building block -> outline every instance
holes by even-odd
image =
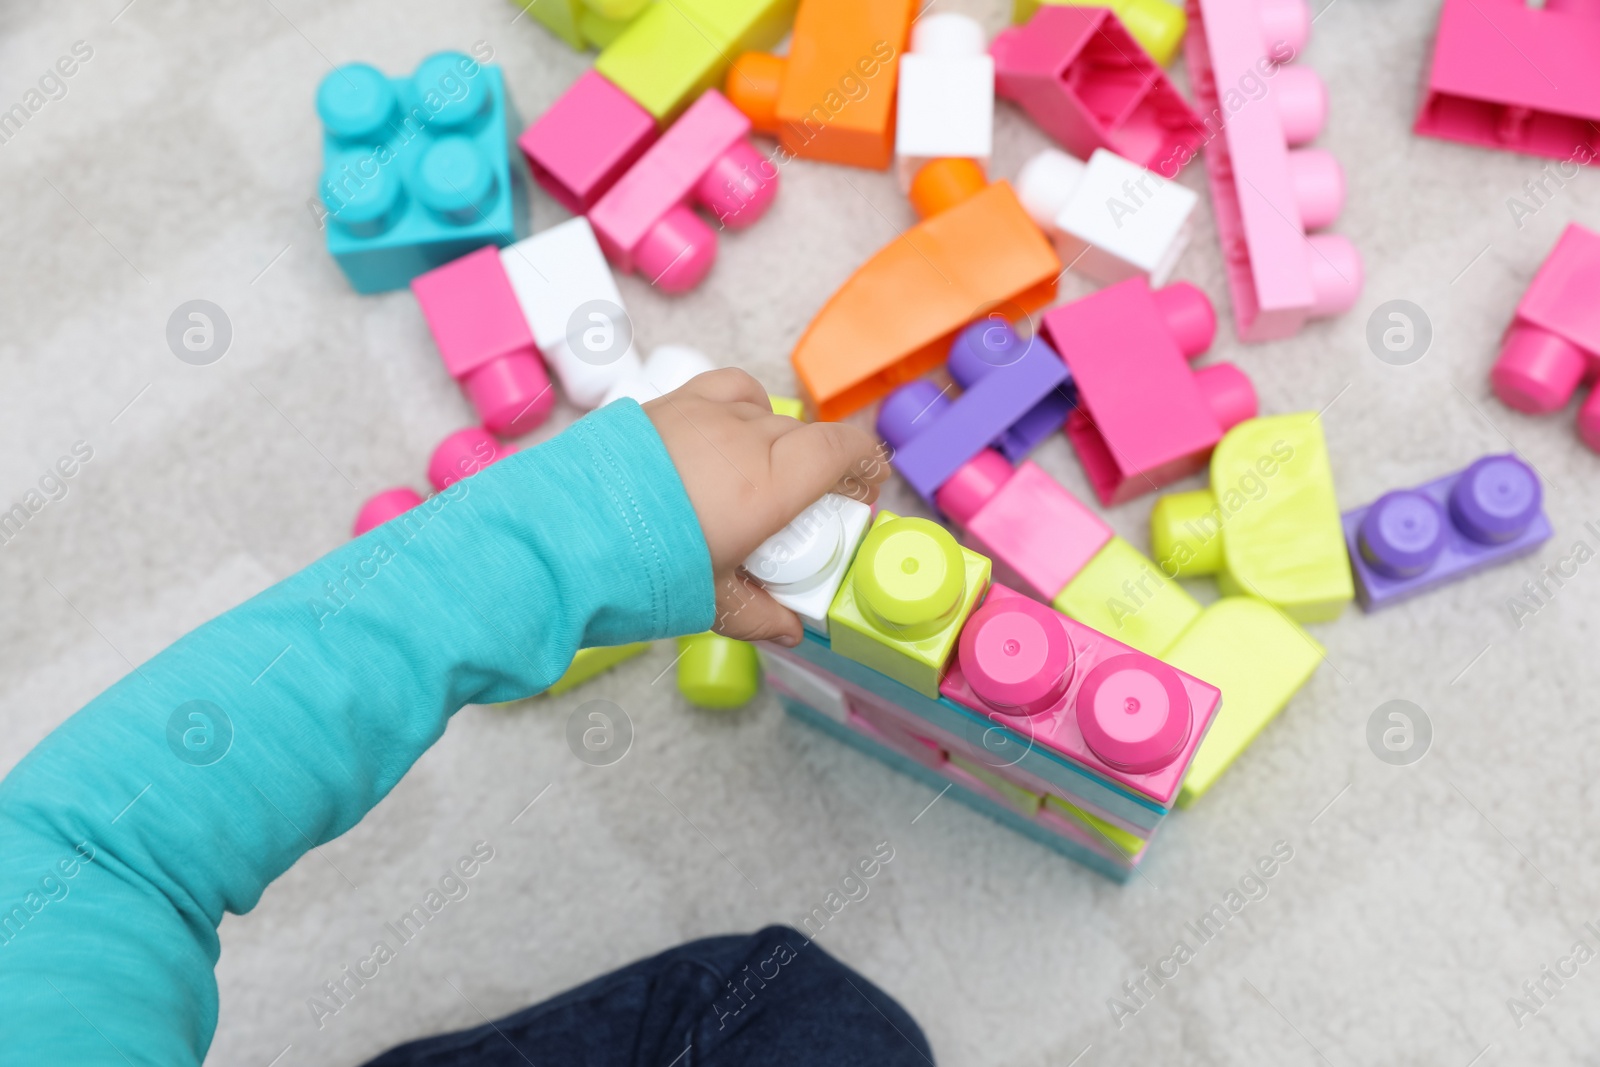
[[[884,396],[896,386],[919,377],[944,359],[958,330],[991,311],[1017,317],[1048,305],[1054,298],[1062,264],[1005,181],[987,184],[979,167],[967,160],[946,160],[924,167],[913,184],[913,202],[924,219],[878,252],[833,294],[809,325],[790,356],[797,376],[821,420],[837,420]]]
[[[1187,18],[1182,8],[1165,0],[1014,0],[1012,22],[1019,25],[1028,22],[1042,6],[1049,4],[1068,6],[1110,8],[1128,32],[1156,63],[1163,67],[1169,66],[1181,43],[1187,26]]]
[[[584,409],[597,407],[615,384],[641,373],[642,364],[633,342],[633,328],[615,281],[587,219],[579,217],[543,231],[501,250],[501,263],[537,345],[570,401]]]
[[[760,657],[767,674],[767,680],[783,691],[798,698],[813,708],[842,723],[848,720],[852,705],[843,688],[821,671],[807,669],[801,665],[802,661],[764,651]]]
[[[1251,381],[1234,365],[1222,362],[1192,371],[1187,363],[1210,347],[1217,321],[1208,298],[1194,286],[1180,282],[1152,291],[1143,279],[1135,277],[1049,311],[1042,320],[1042,328],[1072,370],[1079,403],[1065,430],[1102,505],[1122,503],[1203,469],[1209,453],[1230,427],[1256,414],[1257,402]]]
[[[954,753],[947,753],[947,761],[951,771],[958,772],[980,783],[1002,799],[1006,804],[1026,817],[1031,818],[1037,816],[1044,803],[1044,795],[1026,789],[1007,780],[981,764]]]
[[[596,57],[595,69],[645,108],[663,126],[671,122],[705,91],[721,83],[734,58],[747,52],[768,50],[780,41],[793,22],[796,0],[674,0],[650,5]]]
[[[1088,157],[1097,148],[1106,148],[1142,167],[1155,169],[1170,161],[1191,159],[1205,135],[1199,118],[1161,69],[1131,36],[1118,17],[1104,7],[1043,6],[1024,25],[1011,27],[999,34],[989,49],[995,61],[996,94],[1019,105],[1045,133],[1079,158]],[[1165,177],[1175,177],[1182,162],[1161,171]]]
[[[1588,2],[1529,3],[1524,0],[1444,0],[1432,59],[1414,129],[1417,134],[1560,159],[1574,159],[1578,149],[1587,146],[1590,152],[1579,162],[1592,162],[1600,151],[1595,125],[1600,122],[1600,74],[1594,59],[1600,52],[1600,10]]]
[[[1043,346],[1059,361],[1060,357],[1040,335],[1023,339],[1001,313],[995,311],[963,329],[952,343],[946,364],[946,372],[963,390],[969,390],[995,370],[1014,363],[1029,346]],[[1019,463],[1041,443],[1059,430],[1077,403],[1077,393],[1068,368],[1065,379],[1033,408],[1012,424],[992,443],[1009,462]]]
[[[652,0],[512,0],[575,50],[582,51],[592,47],[603,47],[615,39]]]
[[[861,663],[930,698],[938,699],[940,679],[966,620],[989,586],[990,560],[960,547],[949,532],[924,518],[904,518],[880,510],[828,612],[830,644],[835,653]]]
[[[1140,858],[1150,839],[1118,826],[1063,798],[1050,794],[1045,794],[1043,808],[1044,821],[1060,818],[1093,834],[1100,838],[1122,855],[1135,862]]]
[[[995,586],[962,632],[958,655],[940,688],[945,697],[982,713],[996,715],[1020,735],[1162,804],[1170,804],[1222,698],[1216,688],[1112,639],[1004,586]]]
[[[650,647],[650,641],[614,646],[606,646],[580,649],[563,675],[545,691],[545,695],[558,695],[577,687],[621,663],[642,653]]]
[[[800,0],[786,58],[756,51],[738,57],[730,69],[723,88],[728,98],[748,116],[757,130],[774,137],[791,157],[876,169],[887,169],[894,152],[899,58],[905,48],[916,7],[914,0]]]
[[[543,423],[554,406],[555,397],[527,321],[503,267],[499,248],[486,246],[416,277],[410,284],[448,373],[459,383],[490,432],[517,437]]]
[[[1165,573],[1181,576],[1216,574],[1223,594],[1250,594],[1277,606],[1299,623],[1336,619],[1355,593],[1325,441],[1318,415],[1310,412],[1248,420],[1231,429],[1211,457],[1211,489],[1167,495],[1157,501],[1151,517],[1152,545]]]
[[[715,710],[734,709],[746,704],[759,692],[761,669],[759,658],[753,645],[708,631],[703,633],[678,638],[679,656],[676,675],[677,688],[687,701],[698,707]]]
[[[375,293],[404,287],[416,276],[487,245],[503,246],[513,241],[524,220],[507,146],[511,116],[500,70],[455,52],[440,52],[425,59],[410,77],[391,79],[367,64],[347,64],[329,73],[319,85],[315,105],[323,127],[324,169],[319,189],[325,211],[326,245],[357,293]]]
[[[1514,320],[1502,340],[1500,354],[1490,376],[1495,393],[1507,406],[1528,413],[1548,413],[1565,407],[1582,383],[1600,378],[1600,301],[1600,235],[1577,224],[1569,224],[1533,279],[1517,308]],[[1593,390],[1578,412],[1578,434],[1589,449],[1600,452],[1600,390]]]
[[[435,490],[441,492],[455,482],[472,475],[515,451],[503,445],[482,427],[471,427],[447,436],[436,448],[430,458],[427,474],[429,482]]]
[[[860,729],[904,755],[929,768],[944,772],[949,756],[938,744],[907,729],[897,719],[883,714],[878,710],[882,705],[875,702],[863,702],[851,699],[851,712],[844,722],[856,729]]]
[[[986,366],[980,376],[964,375],[972,384],[955,399],[929,381],[913,382],[892,392],[882,403],[876,421],[877,433],[894,448],[892,463],[901,476],[930,504],[939,488],[962,467],[1069,381],[1067,366],[1046,343],[1020,345],[1004,353],[1005,362]],[[972,359],[972,346],[955,345],[951,355],[982,364],[982,357]]]
[[[797,615],[805,627],[825,636],[828,632],[828,611],[845,579],[871,520],[870,506],[836,493],[827,493],[784,528],[761,544],[743,563],[744,570],[763,585],[774,600]]]
[[[900,57],[895,155],[901,186],[909,190],[912,179],[925,164],[939,158],[967,158],[986,166],[992,150],[995,83],[995,61],[985,52],[986,37],[980,23],[966,15],[947,13],[924,15],[912,27],[909,51]]]
[[[1327,91],[1313,70],[1290,64],[1303,48],[1310,31],[1310,17],[1304,0],[1187,0],[1190,26],[1185,52],[1199,110],[1206,122],[1205,162],[1238,336],[1245,341],[1267,341],[1291,336],[1309,320],[1342,313],[1355,304],[1363,284],[1363,262],[1351,242],[1339,234],[1315,233],[1336,221],[1345,200],[1345,180],[1336,158],[1322,150],[1297,147],[1312,141],[1326,124]],[[1169,173],[1190,156],[1174,157]]]
[[[615,383],[603,399],[600,407],[626,397],[643,404],[681,387],[697,375],[716,369],[709,359],[695,348],[679,345],[663,345],[653,350],[644,362],[640,371]]]
[[[1373,611],[1488,568],[1528,554],[1550,539],[1554,530],[1542,509],[1542,491],[1536,472],[1512,454],[1486,456],[1460,471],[1417,487],[1389,492],[1372,504],[1344,513],[1343,528],[1356,581],[1356,596],[1363,609]]]
[[[423,498],[411,488],[401,487],[380,492],[366,501],[359,511],[352,528],[352,537],[359,537],[371,530],[405,513],[423,502]]]
[[[586,214],[658,137],[656,119],[592,68],[580,76],[556,102],[521,134],[517,143],[527,159],[533,179],[558,202],[576,215]],[[544,6],[549,0],[535,0],[534,7]]]
[[[1140,551],[1120,537],[1113,537],[1051,602],[1058,611],[1149,655],[1162,656],[1201,613],[1201,606],[1184,588]]]
[[[805,412],[803,402],[796,398],[772,396],[768,397],[773,413],[805,422]]]
[[[1031,216],[1052,239],[1062,260],[1077,272],[1107,285],[1141,275],[1153,286],[1163,286],[1190,239],[1197,194],[1107,150],[1095,149],[1087,164],[1059,150],[1048,149],[1033,157],[1018,174],[1016,192]]]
[[[1219,687],[1224,700],[1186,775],[1176,803],[1186,808],[1206,792],[1310,678],[1325,656],[1324,648],[1282,612],[1255,597],[1229,595],[1211,604],[1162,657],[1168,664]]]
[[[615,183],[589,213],[590,222],[605,254],[622,272],[637,272],[668,293],[684,293],[700,283],[715,262],[717,234],[689,206],[696,203],[716,215],[722,225],[737,229],[754,224],[766,211],[777,191],[778,171],[749,144],[750,122],[721,93],[711,88]]]

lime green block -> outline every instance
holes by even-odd
[[[572,689],[625,661],[640,654],[651,646],[648,642],[581,649],[577,652],[565,673],[544,692],[549,695],[556,695]]]
[[[1069,6],[1105,7],[1111,9],[1130,34],[1158,65],[1167,67],[1173,59],[1186,31],[1187,19],[1182,7],[1164,0],[1014,0],[1013,23],[1020,24],[1026,22],[1045,4]]]
[[[773,413],[790,417],[798,420],[804,421],[804,405],[802,401],[794,398],[773,396],[769,395],[769,399]]]
[[[1163,574],[1150,559],[1120,537],[1113,537],[1051,603],[1058,611],[1148,655],[1159,657],[1200,614],[1201,606],[1186,590]]]
[[[1279,610],[1254,597],[1226,597],[1209,606],[1198,621],[1185,632],[1164,658],[1170,665],[1220,688],[1223,701],[1184,779],[1177,802],[1185,808],[1203,795],[1309,679],[1324,657],[1324,648]]]
[[[783,37],[793,20],[797,0],[663,0],[648,8],[597,57],[596,69],[664,124],[671,122],[706,89],[720,85],[734,58],[748,51],[767,51]]]
[[[579,23],[581,31],[593,47],[604,49],[620,36],[636,18],[638,13],[652,1],[646,0],[644,3],[631,3],[627,6],[630,11],[627,15],[608,16],[601,12],[593,9],[586,9],[580,19]]]
[[[992,563],[988,558],[961,547],[947,529],[923,518],[904,518],[880,510],[828,612],[832,651],[861,663],[935,700],[939,695],[939,685],[964,623],[988,589]]]
[[[953,753],[947,755],[950,763],[993,789],[1002,796],[1009,805],[1028,818],[1036,817],[1044,800],[1044,795],[1027,790],[1003,778],[991,769]]]
[[[1138,855],[1148,843],[1148,839],[1107,821],[1053,794],[1046,794],[1045,805],[1057,813],[1070,819],[1109,843],[1125,856],[1132,857]]]
[[[652,0],[512,0],[576,51],[584,51],[591,47],[605,47],[619,35]]]
[[[677,666],[677,684],[680,692],[690,703],[703,708],[718,710],[737,708],[749,702],[759,690],[761,671],[759,658],[753,645],[709,632],[678,638],[680,654]]]
[[[1182,576],[1215,572],[1224,595],[1253,595],[1279,607],[1300,623],[1336,619],[1353,597],[1353,582],[1324,435],[1318,417],[1311,412],[1246,420],[1228,432],[1212,454],[1210,490],[1164,496],[1152,511],[1152,541],[1158,555]]]

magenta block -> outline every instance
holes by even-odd
[[[1545,413],[1562,409],[1584,381],[1600,378],[1600,235],[1573,223],[1567,227],[1525,293],[1502,343],[1501,353],[1490,375],[1496,395],[1507,405],[1524,412]],[[1579,436],[1589,448],[1600,452],[1600,390],[1596,390],[1582,407],[1578,417]]]
[[[380,492],[364,503],[353,525],[352,536],[358,537],[421,504],[424,499],[411,488],[401,487]]]
[[[709,271],[716,255],[717,234],[689,206],[695,203],[715,215],[722,225],[738,229],[758,221],[777,193],[778,171],[750,143],[751,122],[716,89],[708,89],[590,211],[589,219],[604,252],[621,271],[640,273],[666,292],[679,293],[694,288]]]
[[[986,715],[994,715],[1030,741],[1165,804],[1173,798],[1221,700],[1220,691],[1003,586],[996,585],[963,629],[956,658],[940,689],[946,698]]]
[[[427,474],[429,482],[435,490],[442,491],[455,482],[474,474],[515,451],[504,446],[492,435],[481,427],[471,427],[449,435],[438,445],[430,458]]]
[[[1026,24],[1004,30],[990,47],[995,62],[996,94],[1019,104],[1042,129],[1074,155],[1086,159],[1096,148],[1105,148],[1149,169],[1170,165],[1160,173],[1170,178],[1198,149],[1204,135],[1199,118],[1157,65],[1109,9],[1045,4]]]
[[[1483,457],[1466,469],[1415,488],[1388,493],[1372,504],[1346,512],[1342,519],[1356,583],[1357,600],[1371,612],[1533,551],[1552,537],[1553,529],[1542,509],[1542,492],[1536,472],[1512,454]]]
[[[573,214],[586,214],[656,139],[658,130],[653,116],[592,68],[579,77],[565,93],[518,138],[518,144],[528,161],[534,180]]]
[[[1182,281],[1152,292],[1143,278],[1133,278],[1047,312],[1041,329],[1063,354],[1077,387],[1079,402],[1065,429],[1102,504],[1122,503],[1203,469],[1215,445],[1232,425],[1256,414],[1256,399],[1248,378],[1232,364],[1214,364],[1196,371],[1187,362],[1207,349],[1215,333],[1215,314],[1203,292]]]
[[[449,374],[459,382],[489,430],[510,436],[525,433],[542,423],[554,405],[554,394],[527,322],[503,268],[498,249],[490,245],[416,277],[410,284]]]
[[[1310,319],[1342,313],[1354,304],[1363,286],[1363,264],[1353,245],[1343,236],[1311,232],[1332,224],[1342,208],[1346,185],[1338,162],[1324,150],[1295,147],[1313,140],[1326,122],[1327,90],[1313,71],[1291,64],[1307,42],[1311,19],[1304,0],[1188,0],[1189,27],[1185,52],[1198,107],[1206,127],[1206,167],[1237,332],[1244,341],[1274,340],[1293,335]]]
[[[1600,7],[1585,0],[1552,0],[1537,7],[1522,0],[1444,0],[1432,60],[1414,129],[1417,133],[1485,147],[1505,149],[1580,163],[1593,163],[1600,141],[1596,126],[1600,118]]]
[[[998,452],[988,450],[964,466],[940,490],[937,500],[942,511],[964,530],[970,547],[992,558],[994,581],[1019,588],[1042,601],[1051,602],[1113,536],[1113,529],[1036,464],[1026,460],[1013,471]]]
[[[996,350],[996,363],[980,377],[968,374],[973,385],[952,401],[929,382],[914,382],[897,390],[884,400],[877,419],[878,433],[896,449],[891,461],[903,478],[931,505],[939,488],[964,465],[1070,380],[1068,369],[1057,354],[1045,343],[1026,343],[1019,346]]]

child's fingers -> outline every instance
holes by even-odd
[[[681,391],[693,393],[708,400],[724,403],[744,402],[754,404],[770,412],[770,401],[765,390],[753,376],[739,368],[723,368],[699,374],[683,387]]]
[[[719,634],[742,641],[774,640],[791,647],[799,642],[802,636],[802,625],[794,613],[778,604],[768,593],[744,574],[735,574],[720,580],[716,622],[713,628]]]
[[[869,500],[873,489],[888,478],[889,468],[882,446],[876,437],[858,427],[842,423],[822,422],[797,426],[773,442],[771,453],[772,470],[777,474],[778,505],[786,523],[827,492],[839,492],[857,499]]]

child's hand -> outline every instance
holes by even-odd
[[[803,629],[796,615],[782,607],[738,569],[746,556],[827,492],[836,492],[870,504],[877,498],[877,486],[889,476],[887,456],[878,440],[860,428],[838,423],[806,424],[772,413],[766,392],[747,372],[732,368],[701,374],[681,388],[643,405],[671,456],[699,520],[710,553],[716,586],[716,632],[746,641],[773,639],[792,646],[800,641]]]

